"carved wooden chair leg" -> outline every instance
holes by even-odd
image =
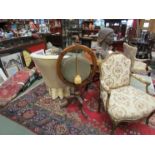
[[[113,121],[112,122],[112,126],[111,135],[114,135],[115,129],[116,129],[118,125],[119,124]]]
[[[150,117],[153,115],[155,111],[153,111],[146,119],[145,124],[147,124],[148,125]]]
[[[151,117],[147,117],[145,121],[145,123],[147,126],[149,122],[149,118]]]

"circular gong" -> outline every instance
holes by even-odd
[[[83,85],[90,81],[95,73],[97,64],[96,57],[94,53],[93,53],[91,49],[83,45],[77,44],[69,46],[62,51],[59,56],[57,62],[57,73],[60,79],[65,83],[71,86]],[[91,60],[91,64],[89,61],[85,56],[85,53],[87,53],[87,55],[90,55]],[[67,59],[63,59],[65,55],[69,55]],[[76,83],[75,81],[81,81]]]

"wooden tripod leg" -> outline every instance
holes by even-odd
[[[82,106],[83,108],[83,103],[82,105],[83,101],[82,98],[80,96],[76,95],[73,96],[69,98],[71,99],[72,98],[78,100],[80,104],[79,105],[80,110],[83,116],[87,118],[88,118],[87,114],[84,112]],[[72,104],[69,100],[68,98],[68,102],[64,105],[60,107],[62,108],[66,108],[68,105]]]
[[[61,108],[65,108],[69,105],[73,103],[70,102],[70,100],[76,98],[73,96],[69,96],[71,97],[67,98],[67,100],[66,104],[62,105]]]
[[[80,103],[79,108],[80,106],[80,110],[82,114],[85,118],[88,118],[87,114],[83,111],[83,101],[81,97],[80,96],[76,96],[78,100]]]

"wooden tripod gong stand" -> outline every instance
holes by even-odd
[[[73,87],[78,90],[83,86],[87,84],[92,81],[92,79],[96,72],[97,63],[95,54],[93,53],[91,49],[83,45],[77,44],[69,46],[62,51],[59,56],[57,62],[57,73],[59,78],[65,83],[71,87]],[[71,81],[70,81],[65,78],[63,73],[62,70],[63,59],[66,54],[70,54],[68,53],[75,53],[76,57],[75,62],[75,73],[76,73],[73,78],[75,80]],[[91,63],[89,63],[90,67],[90,72],[88,76],[83,80],[81,77],[79,70],[80,70],[79,66],[80,60],[78,58],[79,51],[82,51],[83,53],[88,55],[90,59]],[[74,93],[73,97],[77,98],[80,102],[82,106],[82,99],[79,93]],[[67,70],[71,69],[68,66]],[[83,59],[84,57],[87,61],[87,58],[83,56]],[[72,57],[71,55],[70,58]],[[67,106],[69,103],[66,105]],[[81,105],[80,107],[82,107]]]

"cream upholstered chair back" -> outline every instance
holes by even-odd
[[[45,83],[49,91],[49,93],[52,97],[54,99],[58,97],[63,98],[65,96],[69,96],[69,89],[67,85],[60,80],[57,74],[56,68],[56,64],[58,56],[59,55],[46,55],[42,53],[40,53],[34,52],[36,53],[32,53],[31,56],[35,64],[38,68],[42,75]],[[68,56],[64,57],[67,58],[67,57]]]
[[[147,60],[145,59],[137,59],[136,56],[137,51],[137,47],[132,46],[127,44],[128,43],[123,43],[124,54],[129,58],[131,59],[131,68],[132,66],[131,70],[133,73],[140,74],[148,75],[151,71],[152,69],[145,63],[143,63]]]
[[[126,43],[123,43],[124,54],[130,59],[131,59],[131,66],[133,67],[136,59],[137,49],[137,47],[131,46]]]
[[[102,62],[101,67],[101,77],[100,77],[109,88],[117,88],[122,86],[129,85],[130,81],[131,64],[131,60],[129,59],[124,55],[120,53],[112,53]]]

